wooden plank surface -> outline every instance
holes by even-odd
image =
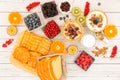
[[[75,43],[70,43],[63,39],[60,35],[54,39],[59,39],[64,41],[68,47],[71,44],[77,44],[75,45],[79,46],[79,52],[77,53],[78,54],[73,56],[69,55],[67,57],[67,72],[68,72],[67,76],[67,80],[120,80],[120,48],[120,34],[119,32],[118,34],[114,39],[109,40],[109,44],[108,44],[101,42],[98,39],[96,45],[108,46],[109,48],[105,58],[101,56],[99,57],[95,57],[91,52],[92,49],[87,49],[81,46],[81,45],[80,41]],[[9,25],[8,18],[9,13],[13,11],[17,11],[21,13],[23,17],[24,17],[33,12],[39,12],[37,13],[41,14],[40,6],[35,8],[35,9],[30,12],[26,12],[28,11],[24,8],[29,4],[35,0],[0,0],[0,45],[2,45],[7,39],[12,38],[14,39],[14,41],[9,47],[5,49],[0,46],[0,80],[38,80],[40,79],[36,76],[30,74],[17,68],[10,63],[9,58],[16,41],[18,37],[21,32],[22,31],[26,29],[24,22],[18,26],[18,31],[17,35],[12,37],[7,34],[6,30]],[[107,14],[109,21],[110,24],[114,24],[117,26],[118,30],[120,32],[120,20],[119,22],[120,16],[120,0],[69,0],[73,3],[72,5],[73,7],[76,6],[80,7],[82,10],[83,12],[84,8],[85,2],[88,1],[91,3],[91,10],[97,9],[102,10]],[[75,60],[82,50],[84,50],[94,57],[95,58],[95,62],[94,63],[86,72],[84,71],[74,63]],[[112,48],[115,45],[119,46],[118,47],[118,53],[114,59],[110,59],[110,56]],[[59,25],[62,25],[63,22],[59,20],[59,17],[64,15],[61,14],[60,15],[54,18]],[[41,31],[36,31],[38,32],[36,33],[44,36],[44,33]],[[45,2],[50,0],[36,0],[38,1]],[[58,2],[62,0],[55,0],[58,5],[60,3]],[[98,2],[102,3],[101,4],[101,6],[98,6]],[[71,13],[69,14],[72,19],[74,19],[75,18],[71,16]],[[86,32],[87,34],[87,31]]]

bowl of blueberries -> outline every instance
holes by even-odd
[[[34,13],[27,15],[24,19],[25,24],[29,31],[33,31],[32,30],[36,29],[42,25],[41,22],[41,20],[37,13]]]

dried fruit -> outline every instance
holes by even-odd
[[[10,45],[12,43],[13,39],[10,39],[4,43],[8,44],[6,45]]]
[[[13,39],[10,39],[8,40],[4,43],[3,43],[2,47],[5,48],[7,48],[8,44],[9,46],[13,41]]]
[[[5,48],[7,47],[7,44],[3,44],[2,47]]]
[[[110,57],[113,58],[115,57],[117,53],[118,47],[115,45],[112,50],[111,55]]]
[[[84,16],[87,16],[90,11],[90,3],[88,2],[87,1],[85,7],[84,12]]]
[[[40,2],[32,2],[34,3],[31,3],[25,8],[29,11],[40,4]]]
[[[67,12],[70,11],[70,6],[69,2],[65,1],[67,2],[62,2],[60,6],[60,8],[63,12]]]
[[[105,58],[105,55],[108,49],[108,47],[105,47],[101,48],[95,47],[96,50],[93,50],[92,53],[96,55],[94,56],[98,56],[102,54]]]
[[[103,32],[95,32],[95,36],[100,40],[103,41],[105,39],[104,36]]]

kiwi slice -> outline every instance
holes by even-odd
[[[84,24],[86,20],[86,17],[84,16],[78,16],[76,19],[80,24]]]
[[[79,7],[75,7],[73,8],[72,9],[72,15],[77,17],[77,16],[81,15],[82,12],[80,8]]]

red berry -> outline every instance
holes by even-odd
[[[7,47],[7,44],[3,44],[2,47],[5,48]]]
[[[88,2],[87,1],[85,7],[84,12],[84,16],[87,16],[90,10],[89,6],[90,8],[90,3]]]
[[[91,20],[93,21],[97,18],[95,16],[92,16]]]
[[[102,26],[102,24],[98,24],[98,28],[101,28]]]
[[[117,46],[114,46],[112,50],[111,56],[109,57],[114,58],[116,56],[117,52]]]
[[[39,2],[34,2],[30,4],[25,8],[29,11],[33,8],[39,5],[41,3]]]

